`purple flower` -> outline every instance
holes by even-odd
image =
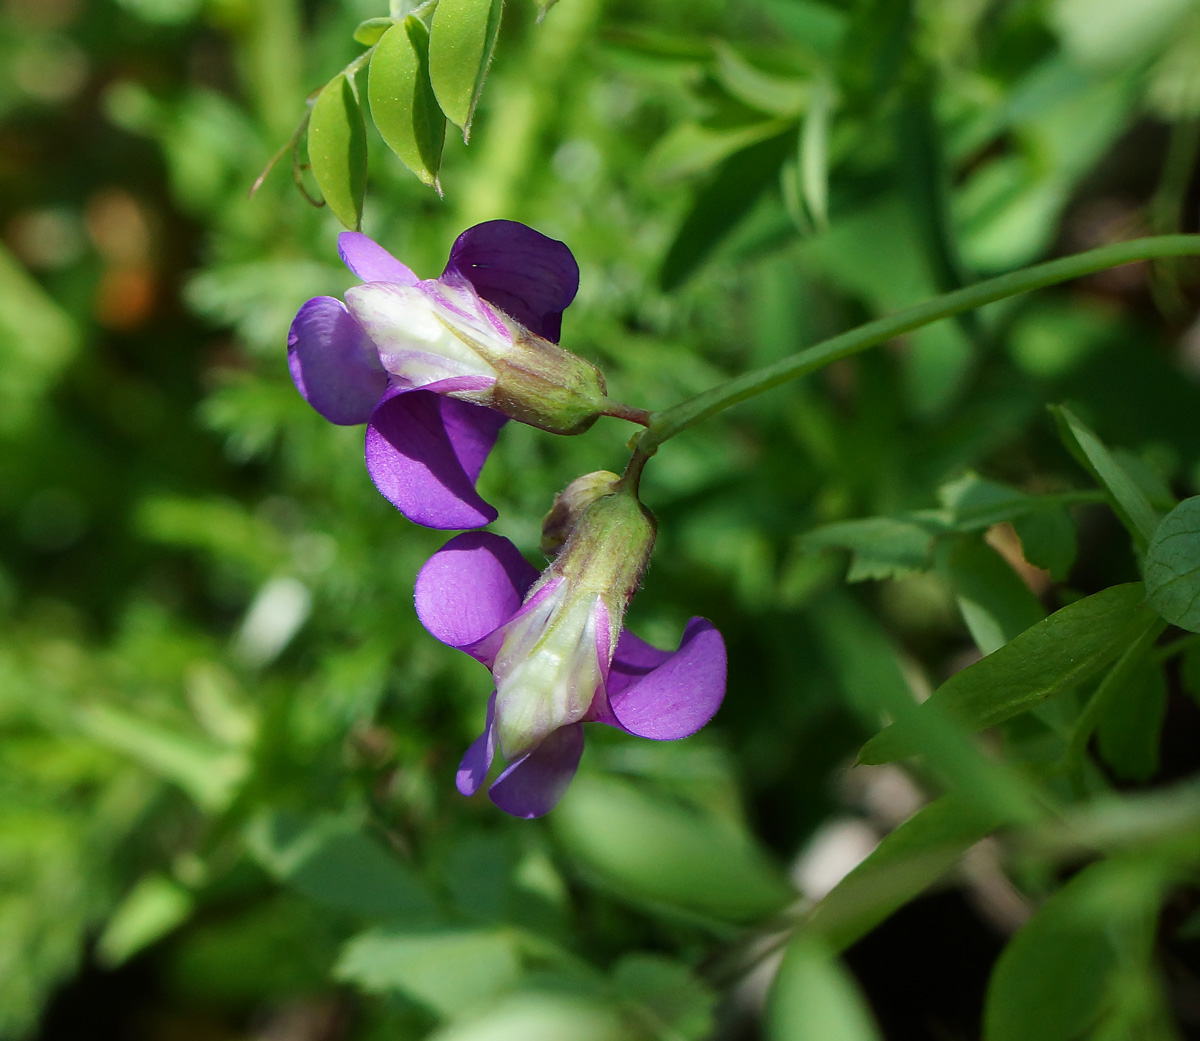
[[[365,283],[346,292],[347,303],[325,296],[307,300],[294,319],[288,336],[288,365],[299,392],[323,416],[337,424],[367,423],[365,452],[368,469],[380,492],[413,522],[440,529],[475,528],[494,520],[497,512],[480,497],[473,486],[507,416],[562,433],[574,433],[590,424],[603,408],[604,380],[593,366],[557,347],[563,311],[576,295],[579,269],[568,247],[517,222],[496,219],[468,229],[456,241],[441,277],[424,281],[364,234],[346,231],[338,239],[342,260]]]
[[[658,740],[678,739],[694,733],[712,718],[725,693],[726,656],[723,639],[709,621],[691,618],[676,652],[658,650],[621,628],[621,615],[632,588],[604,589],[595,579],[604,566],[572,564],[571,541],[542,577],[508,540],[488,532],[469,532],[454,538],[428,561],[417,578],[415,596],[418,615],[432,636],[483,661],[493,672],[497,687],[489,701],[485,730],[466,753],[458,770],[457,786],[464,795],[472,795],[484,781],[498,747],[508,765],[489,789],[490,798],[505,812],[527,819],[543,815],[556,804],[576,771],[583,748],[582,722],[601,722],[633,734]],[[645,561],[636,561],[638,576]]]

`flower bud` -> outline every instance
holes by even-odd
[[[559,500],[563,519],[575,516],[556,559],[531,589],[520,612],[504,626],[504,637],[493,668],[496,684],[496,725],[501,751],[509,761],[526,753],[557,728],[582,720],[604,682],[621,630],[624,612],[638,586],[656,539],[654,519],[632,492],[612,482],[613,491],[604,494],[601,488],[614,475],[594,474],[573,483]]]
[[[620,479],[618,475],[608,471],[599,471],[577,478],[556,496],[553,506],[543,521],[540,549],[548,558],[556,555],[579,520],[584,510],[599,498],[612,493]]]

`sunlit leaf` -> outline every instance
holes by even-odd
[[[313,107],[308,130],[308,152],[313,174],[328,206],[341,223],[352,230],[360,227],[366,186],[367,150],[364,120],[353,80],[341,72],[323,88]]]
[[[578,776],[550,820],[565,847],[577,861],[626,897],[716,918],[736,921],[753,920],[780,908],[796,896],[748,833],[736,831],[726,822],[653,791],[648,785],[636,786],[611,778],[591,774]]]
[[[385,142],[426,185],[435,186],[444,141],[446,120],[435,98],[429,78],[429,34],[423,22],[410,14],[402,23],[393,25],[379,40],[370,65],[368,92],[372,118]]]
[[[1187,499],[1172,509],[1152,533],[1144,562],[1144,571],[1148,600],[1167,621],[1193,632],[1200,631],[1200,496]]]
[[[922,711],[932,704],[971,730],[982,729],[1029,710],[1056,694],[1075,687],[1096,675],[1142,633],[1147,611],[1141,582],[1114,586],[1062,608],[978,662],[955,674],[934,692]],[[915,753],[914,741],[895,723],[870,740],[860,752],[860,762],[885,763]]]
[[[615,1006],[598,998],[548,990],[544,992],[532,991],[505,997],[477,1015],[463,1018],[428,1036],[429,1041],[578,1041],[631,1041],[630,1024]]]
[[[503,0],[440,0],[432,22],[429,44],[429,75],[436,98],[447,118],[463,130],[465,141],[469,136],[471,122],[491,60],[500,23]]]
[[[717,60],[716,69],[717,79],[731,95],[751,107],[770,114],[785,117],[796,117],[805,109],[810,93],[810,85],[802,79],[778,75],[764,71],[752,64],[724,41],[714,41],[713,48]]]
[[[245,755],[163,726],[107,705],[95,705],[80,713],[80,721],[85,731],[97,741],[124,752],[157,775],[180,786],[199,806],[210,811],[219,811],[227,805],[244,777],[249,765]]]
[[[193,897],[179,884],[161,875],[154,874],[144,877],[125,898],[109,920],[99,940],[97,950],[104,964],[110,966],[120,965],[145,947],[163,937],[188,917],[193,907]]]
[[[850,975],[819,939],[802,932],[791,941],[772,987],[768,1008],[768,1037],[773,1041],[877,1041],[881,1036],[872,1019],[869,1008]]]
[[[334,970],[335,976],[375,993],[401,992],[444,1018],[453,1018],[495,1000],[496,996],[514,986],[522,970],[515,935],[507,931],[458,931],[411,933],[377,930],[356,936],[346,945]]]
[[[353,34],[354,40],[366,46],[371,46],[377,43],[395,23],[395,19],[388,17],[378,17],[365,20],[358,25]]]
[[[834,106],[835,98],[832,88],[823,81],[818,81],[813,87],[801,127],[798,163],[801,194],[813,223],[818,232],[828,224],[829,150],[830,122]]]
[[[416,872],[347,820],[334,817],[308,819],[289,813],[263,814],[252,822],[247,834],[248,844],[267,871],[320,905],[367,917],[393,919],[416,925],[433,925],[437,917],[434,901]]]

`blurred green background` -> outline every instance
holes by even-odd
[[[305,97],[361,52],[354,26],[388,11],[368,0],[3,0],[0,40],[0,1038],[558,1039],[855,1038],[888,1038],[977,1038],[989,970],[1005,939],[1065,874],[1007,870],[993,849],[849,950],[849,974],[818,949],[793,945],[771,1015],[762,1011],[784,909],[822,893],[935,790],[921,774],[847,768],[880,721],[881,689],[928,689],[979,654],[952,561],[896,518],[952,507],[966,474],[1061,498],[1033,568],[1027,531],[967,524],[956,538],[1011,586],[1025,621],[1138,573],[1121,528],[1057,438],[1045,404],[1067,401],[1123,458],[1155,501],[1200,492],[1200,276],[1190,261],[1132,265],[931,327],[729,411],[663,446],[642,486],[661,528],[655,559],[627,621],[642,638],[671,647],[693,613],[714,619],[730,647],[729,695],[714,724],[669,746],[591,731],[582,772],[562,806],[542,822],[516,821],[453,791],[454,767],[485,717],[486,673],[425,635],[411,608],[414,574],[445,536],[409,525],[375,491],[362,465],[362,430],[330,427],[297,396],[283,363],[287,325],[304,299],[351,285],[335,254],[336,220],[297,194],[283,161],[251,200],[248,187],[303,114]],[[461,229],[494,216],[522,220],[569,244],[581,265],[581,293],[564,318],[563,344],[603,367],[615,398],[655,410],[882,313],[1024,263],[1144,234],[1199,229],[1200,9],[1190,0],[607,0],[561,0],[543,14],[531,0],[509,0],[469,147],[448,134],[440,198],[408,172],[372,131],[364,229],[426,278],[436,274]],[[480,481],[505,534],[535,560],[541,519],[556,492],[581,473],[623,467],[629,427],[608,419],[572,440],[509,424]],[[1151,733],[1089,792],[1176,780],[1197,771],[1196,667],[1165,672]],[[1200,1036],[1200,949],[1175,927],[1198,902],[1189,880],[1172,880],[1159,954],[1171,985],[1146,984],[1143,962],[1128,977],[1161,1033],[1105,1036]],[[878,517],[872,529],[828,527]]]

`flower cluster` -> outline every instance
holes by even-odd
[[[457,239],[440,277],[424,281],[362,233],[344,232],[338,240],[342,259],[362,283],[346,291],[345,301],[319,296],[302,305],[288,336],[288,363],[297,389],[322,416],[338,424],[367,423],[365,453],[368,471],[381,493],[412,521],[439,529],[478,529],[498,516],[474,486],[503,423],[511,418],[557,434],[579,434],[603,414],[626,414],[607,400],[604,377],[592,364],[558,347],[562,313],[577,293],[578,269],[568,247],[517,222],[496,220],[470,228]],[[604,471],[577,479],[558,497],[544,524],[543,549],[552,560],[541,575],[506,538],[471,530],[450,540],[421,570],[414,590],[418,617],[433,636],[485,663],[495,679],[484,732],[463,757],[456,785],[467,796],[481,788],[498,750],[507,765],[488,790],[493,802],[516,817],[538,817],[554,807],[576,770],[583,748],[582,723],[600,722],[640,736],[663,740],[687,737],[711,719],[724,695],[726,663],[722,637],[707,619],[692,618],[676,652],[658,650],[622,628],[625,610],[642,578],[656,537],[653,517],[637,498],[637,464],[622,478]]]

